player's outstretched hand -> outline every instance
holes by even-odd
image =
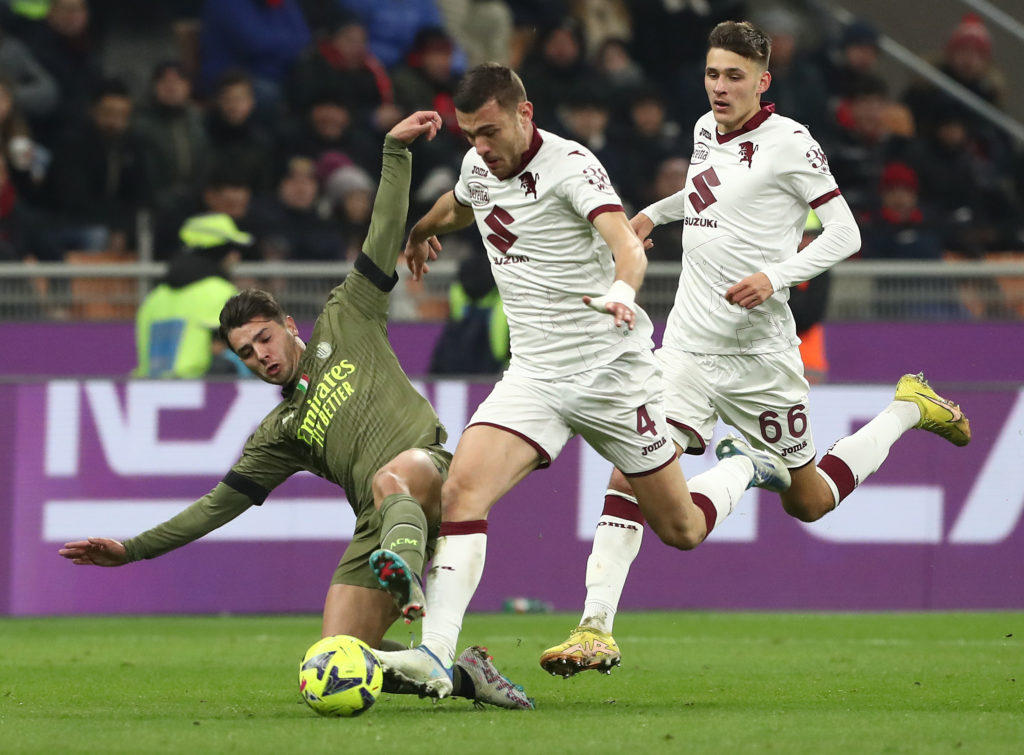
[[[643,244],[645,251],[651,249],[654,245],[653,241],[648,237],[653,230],[654,224],[648,216],[641,212],[630,219],[630,225],[637,237]]]
[[[767,275],[761,271],[747,277],[732,286],[726,291],[725,298],[731,303],[750,309],[758,306],[768,299],[775,291]]]
[[[442,121],[440,115],[435,111],[417,111],[399,122],[389,131],[389,135],[409,145],[420,136],[425,134],[428,141],[433,139],[442,127]]]
[[[607,312],[613,316],[616,328],[625,323],[629,329],[633,329],[635,322],[635,290],[622,280],[615,280],[607,293],[598,297],[583,296],[583,303],[601,312]]]
[[[412,280],[420,280],[423,274],[429,272],[429,266],[426,262],[438,259],[438,255],[443,247],[436,236],[431,236],[422,242],[416,243],[410,238],[407,242],[404,252],[406,263],[412,275]]]
[[[66,543],[63,548],[58,551],[59,555],[78,565],[93,565],[107,567],[119,566],[127,563],[127,556],[125,548],[121,542],[111,539],[94,537],[87,540]]]

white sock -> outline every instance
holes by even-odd
[[[878,470],[887,457],[891,448],[904,433],[915,426],[921,419],[920,411],[914,403],[905,401],[893,401],[890,405],[855,433],[839,440],[832,446],[819,464],[819,472],[829,484],[837,504],[872,474]],[[841,462],[846,469],[836,469],[835,460]]]
[[[717,464],[710,469],[688,480],[687,483],[694,502],[703,509],[709,525],[708,532],[727,518],[746,489],[752,478],[754,469],[753,464],[748,458],[741,456],[734,456],[719,460]],[[711,502],[716,513],[713,522],[699,497]]]
[[[596,529],[591,553],[587,561],[586,578],[587,595],[580,624],[611,634],[617,608],[630,567],[640,550],[643,533],[642,518],[634,496],[609,489],[606,494],[605,511],[609,510],[610,498],[620,512],[631,504],[636,510],[634,518],[624,518],[607,513],[602,514]]]
[[[476,532],[471,534],[447,535],[439,538],[427,581],[427,606],[423,619],[422,644],[426,645],[446,666],[452,666],[456,653],[456,647],[464,616],[482,575],[485,560],[487,533]]]

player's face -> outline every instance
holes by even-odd
[[[533,133],[532,119],[533,107],[529,102],[518,103],[514,112],[503,110],[493,98],[473,113],[456,112],[459,127],[471,145],[485,162],[492,173],[501,180],[512,176],[519,166],[523,155],[528,149]]]
[[[771,78],[770,74],[753,61],[736,53],[719,48],[711,48],[707,55],[705,74],[705,87],[718,128],[718,132],[724,134],[737,130],[760,109],[760,95],[768,88]]]
[[[233,329],[227,335],[231,347],[253,373],[261,379],[271,384],[284,385],[290,383],[297,377],[299,360],[304,349],[298,337],[297,328],[292,317],[287,317],[284,325],[274,320],[266,319],[253,319],[241,326]]]

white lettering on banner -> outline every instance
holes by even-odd
[[[47,383],[46,395],[45,460],[44,466],[46,475],[50,477],[75,477],[79,470],[80,417],[79,386],[77,381],[58,380]]]
[[[1021,462],[1022,432],[1024,425],[1024,392],[1020,392],[969,493],[965,504],[949,535],[950,543],[975,544],[997,543],[1007,538],[1018,525],[1024,512],[1024,466]]]
[[[341,496],[327,500],[276,498],[259,507],[252,507],[243,515],[204,536],[203,541],[295,541],[350,540],[356,524],[354,514],[345,497]],[[120,539],[131,537],[173,517],[194,502],[186,499],[94,500],[49,500],[43,504],[42,541],[50,543],[61,543],[82,538],[90,533],[102,532],[104,536]]]
[[[113,471],[123,476],[142,475],[191,476],[206,474],[221,474],[236,461],[246,439],[261,418],[280,401],[279,389],[268,384],[244,381],[237,382],[235,397],[213,435],[210,439],[161,441],[159,437],[159,413],[164,410],[203,409],[206,404],[206,384],[195,381],[151,381],[126,383],[123,408],[114,381],[86,381],[84,390],[106,460]],[[77,438],[81,433],[77,392],[73,402],[64,390],[56,390],[58,409],[47,411],[47,470],[57,470],[61,476],[72,476],[78,469],[78,442],[57,443],[49,440],[54,433],[73,433]]]

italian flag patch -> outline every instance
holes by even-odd
[[[307,391],[309,384],[309,376],[306,374],[302,374],[297,384],[296,389],[304,393]]]

